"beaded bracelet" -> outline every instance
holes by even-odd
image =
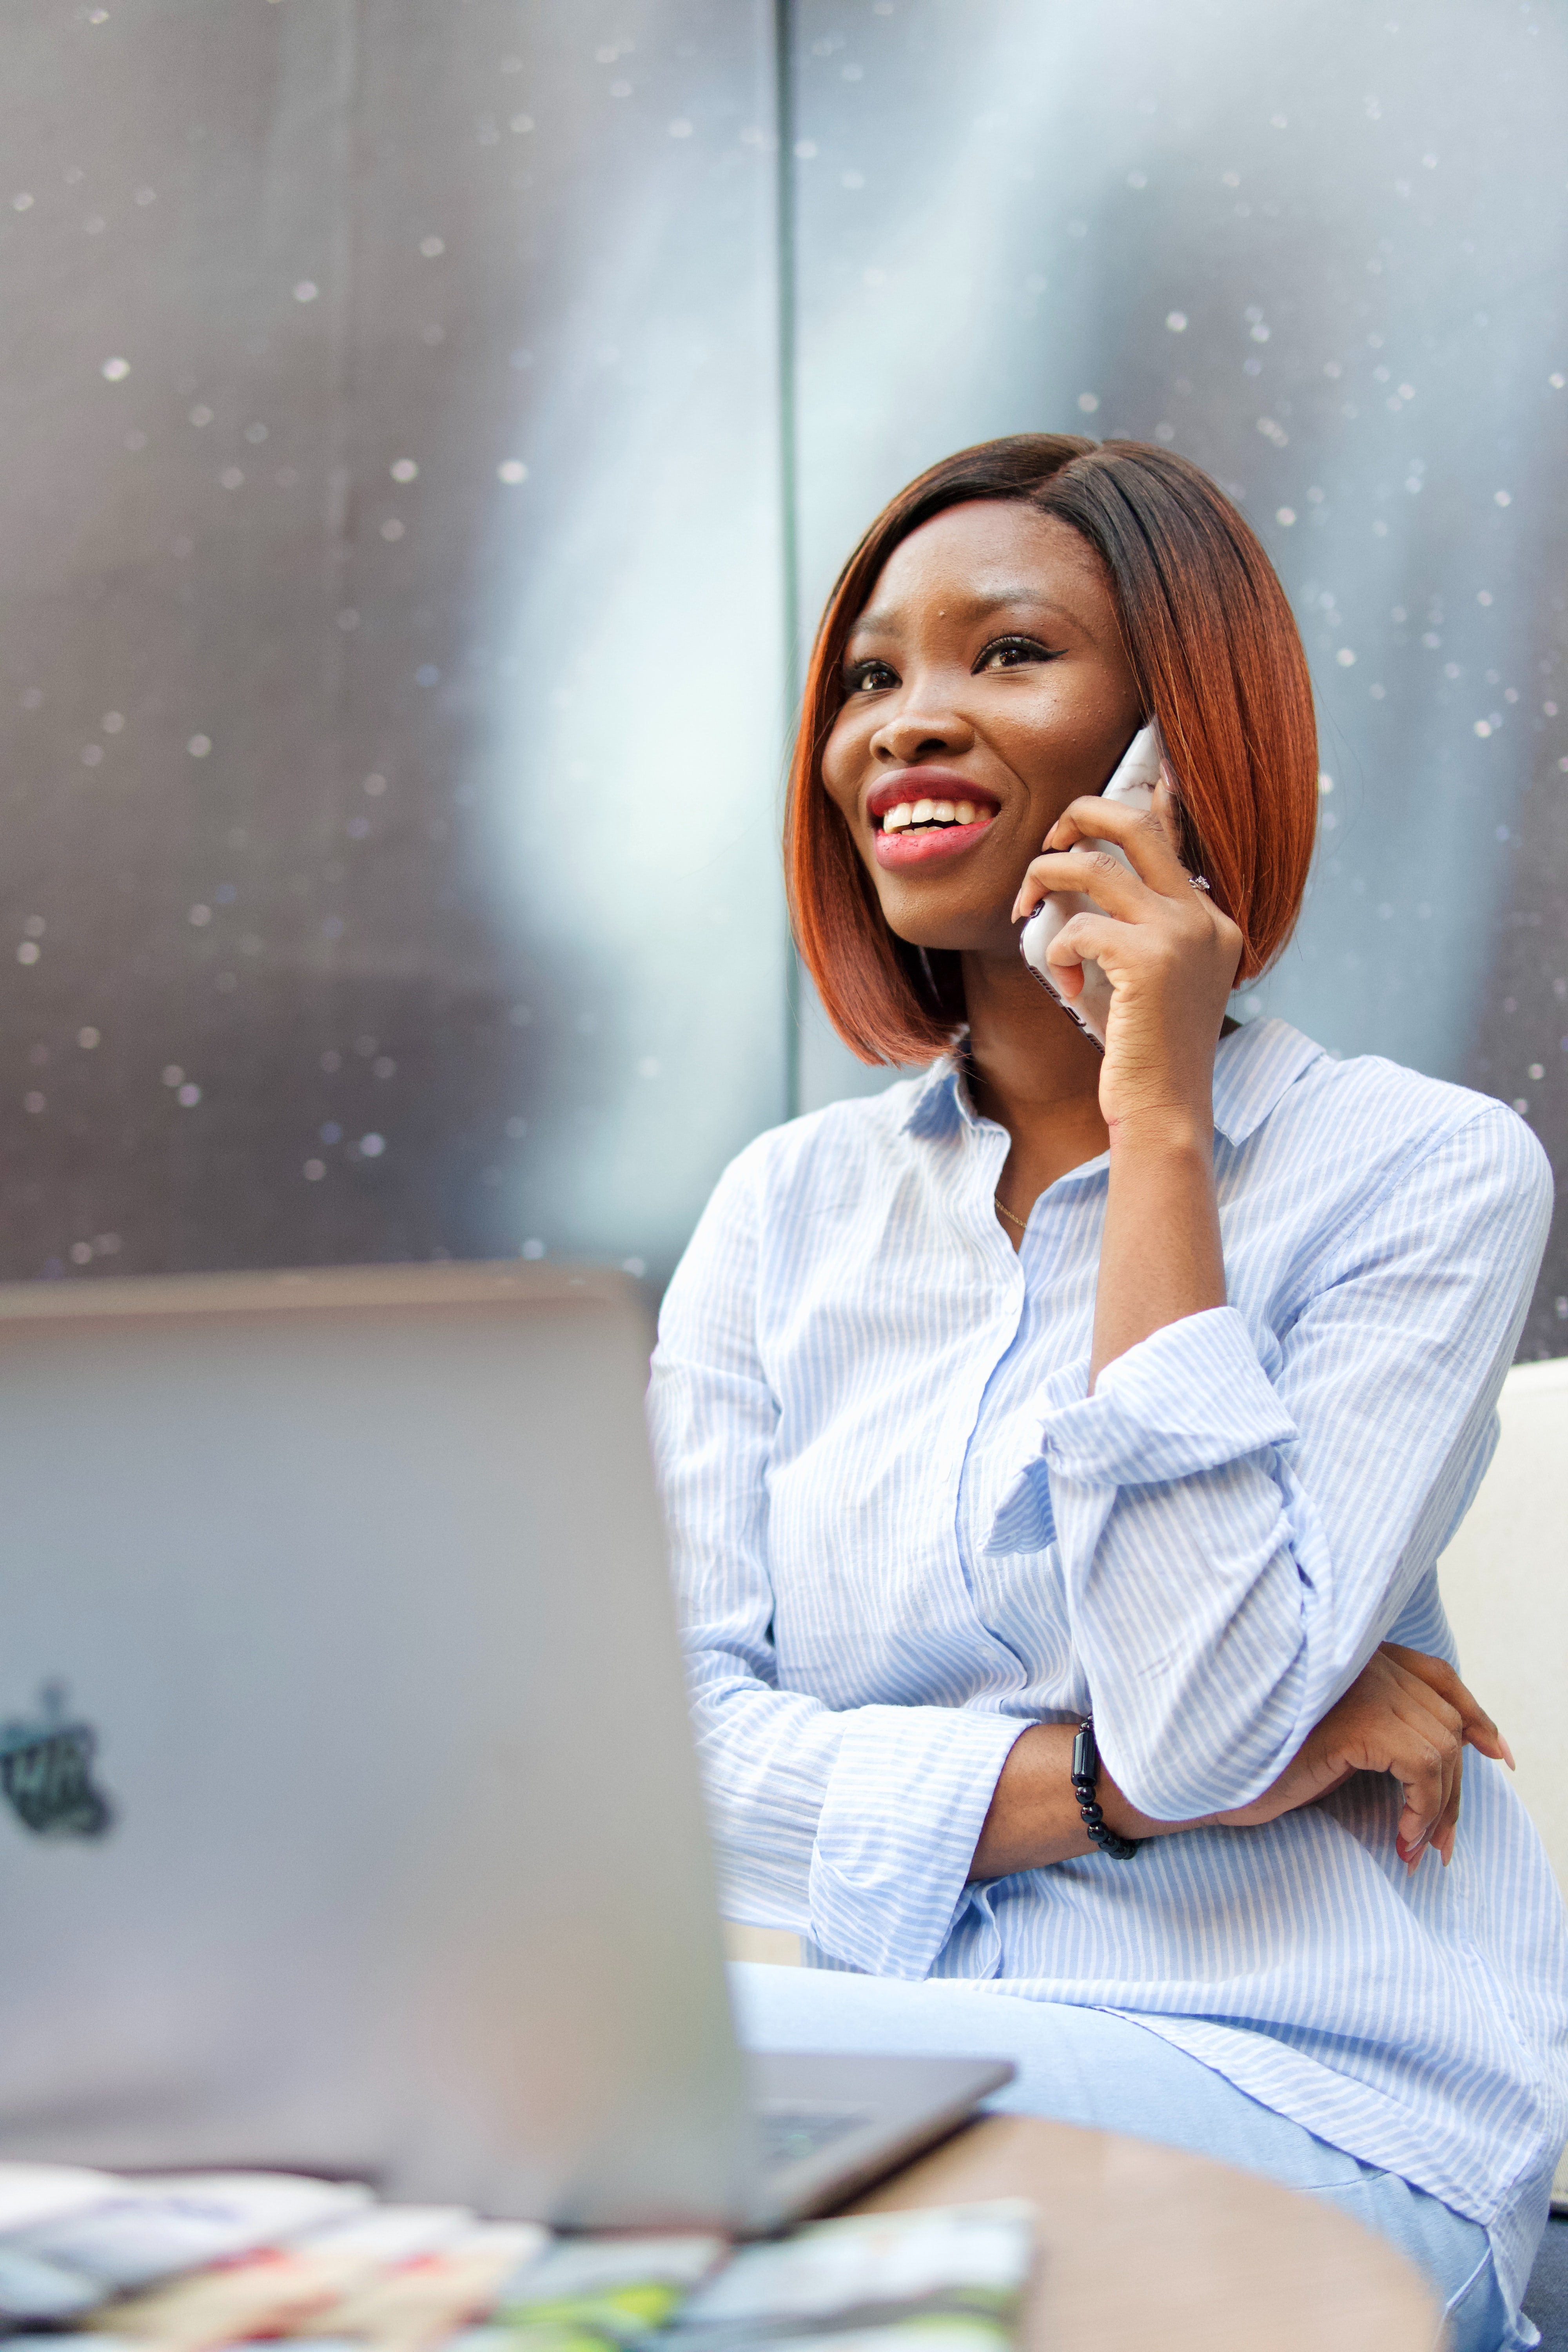
[[[1089,1837],[1103,1853],[1119,1861],[1131,1860],[1139,1850],[1140,1842],[1123,1838],[1105,1822],[1103,1813],[1097,1801],[1098,1753],[1091,1715],[1081,1720],[1073,1745],[1070,1777]]]

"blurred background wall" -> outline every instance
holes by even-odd
[[[1513,1101],[1568,1167],[1568,194],[1558,128],[1568,96],[1568,22],[1523,0],[9,0],[0,25],[0,969],[1,1273],[12,1277],[438,1255],[592,1254],[663,1279],[723,1161],[762,1126],[867,1085],[791,972],[775,852],[780,773],[801,641],[847,547],[891,489],[947,449],[998,432],[1057,427],[1161,441],[1214,471],[1265,538],[1303,625],[1322,717],[1321,845],[1298,940],[1239,1013],[1279,1012],[1342,1054],[1381,1052]],[[1557,1234],[1521,1351],[1568,1347],[1568,1230]]]

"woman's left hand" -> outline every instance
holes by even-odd
[[[1242,951],[1242,934],[1183,866],[1177,849],[1176,805],[1164,768],[1152,807],[1143,813],[1093,796],[1073,801],[1047,836],[1043,854],[1030,864],[1012,910],[1015,921],[1027,918],[1050,892],[1081,892],[1105,911],[1073,915],[1052,942],[1047,955],[1068,996],[1079,993],[1084,959],[1097,961],[1113,988],[1100,1091],[1100,1110],[1112,1132],[1130,1121],[1142,1125],[1196,1116],[1205,1129],[1211,1115],[1214,1054]],[[1088,845],[1114,840],[1132,866]]]
[[[1285,1772],[1253,1804],[1214,1817],[1220,1826],[1256,1828],[1331,1793],[1358,1771],[1393,1774],[1403,1786],[1404,1804],[1395,1841],[1400,1858],[1413,1870],[1429,1845],[1447,1865],[1452,1856],[1460,1801],[1463,1749],[1468,1745],[1511,1768],[1514,1759],[1497,1726],[1446,1661],[1387,1642],[1380,1646],[1356,1680],[1310,1734]]]

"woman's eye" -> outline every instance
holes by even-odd
[[[1047,661],[1055,657],[1039,641],[1022,637],[1008,637],[994,642],[984,649],[975,665],[975,672],[1011,668],[1032,663]]]
[[[846,677],[846,688],[850,693],[867,690],[879,690],[897,686],[899,681],[896,674],[886,662],[868,660],[849,666]]]

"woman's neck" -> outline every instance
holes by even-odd
[[[1031,1201],[1058,1178],[1107,1150],[1110,1137],[1098,1103],[1102,1055],[1016,955],[1005,961],[967,952],[963,958],[972,1091],[977,1110],[1006,1129],[1013,1145],[1004,1179],[1008,1205]]]

